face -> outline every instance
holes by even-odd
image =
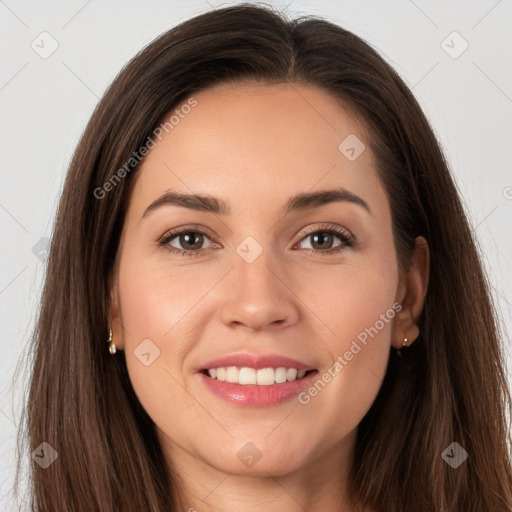
[[[129,374],[139,400],[156,425],[166,452],[180,458],[179,453],[225,472],[281,475],[297,470],[330,453],[349,453],[358,425],[376,397],[385,373],[391,343],[402,344],[396,325],[404,289],[399,279],[388,197],[378,177],[375,162],[362,124],[324,91],[311,86],[246,84],[238,87],[217,86],[193,96],[197,103],[152,148],[137,176],[123,228],[115,275],[112,316],[116,346],[125,350]],[[170,193],[216,197],[218,209],[212,200],[177,202]],[[204,374],[213,367],[215,379]]]

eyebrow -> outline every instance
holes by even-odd
[[[226,216],[231,215],[231,210],[229,204],[223,200],[206,194],[186,194],[170,190],[168,190],[148,206],[142,216],[144,218],[157,209],[164,206],[178,206],[195,210]],[[368,204],[365,200],[351,192],[343,188],[336,189],[310,193],[301,193],[289,199],[285,206],[284,210],[285,214],[296,211],[302,211],[326,205],[335,202],[349,202],[360,206],[365,209],[368,213],[372,213]]]

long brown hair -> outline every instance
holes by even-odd
[[[54,229],[39,317],[32,341],[33,364],[26,408],[25,457],[45,441],[57,451],[59,458],[45,470],[31,459],[31,506],[41,512],[178,510],[178,478],[165,460],[153,424],[136,397],[129,379],[123,352],[112,358],[107,351],[109,280],[116,256],[129,193],[141,163],[130,159],[144,145],[162,117],[197,92],[218,83],[257,81],[263,84],[299,83],[316,85],[354,110],[368,130],[379,173],[391,203],[394,239],[401,271],[406,271],[416,235],[425,236],[430,249],[431,267],[429,287],[419,325],[421,334],[400,360],[392,348],[386,375],[375,402],[359,426],[350,490],[356,501],[383,511],[404,512],[510,511],[512,507],[512,479],[510,441],[506,412],[512,410],[497,319],[475,240],[442,151],[422,110],[404,82],[373,48],[352,33],[321,18],[309,16],[292,20],[270,9],[246,4],[203,13],[163,34],[137,54],[118,75],[97,106],[76,149],[65,182]],[[470,455],[456,470],[441,455],[455,441]],[[113,187],[103,187],[122,168],[126,170]],[[96,190],[109,188],[102,198]]]

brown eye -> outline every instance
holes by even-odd
[[[205,239],[209,239],[206,235],[200,232],[196,231],[186,231],[181,233],[176,234],[168,239],[166,243],[172,247],[179,250],[190,251],[197,251],[203,248],[204,243]]]
[[[197,226],[184,226],[169,231],[158,240],[158,245],[171,253],[183,256],[198,256],[204,253],[203,249],[208,249],[216,245],[208,234],[209,230],[205,229],[201,229]]]
[[[312,248],[315,249],[329,249],[333,247],[334,240],[335,236],[331,233],[326,231],[320,231],[313,234],[307,236],[311,242]]]
[[[178,235],[177,239],[178,239],[180,244],[182,248],[186,250],[195,249],[199,249],[202,244],[203,240],[203,236],[201,234],[193,232],[189,232]]]
[[[309,242],[309,246],[303,246],[300,248],[322,252],[328,252],[330,253],[339,251],[347,246],[351,246],[353,245],[349,236],[345,232],[332,229],[317,229],[316,231],[312,231],[302,238],[302,241]],[[336,239],[340,240],[340,242],[336,243]]]

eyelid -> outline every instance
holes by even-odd
[[[185,232],[194,232],[203,233],[211,239],[216,238],[212,231],[207,227],[197,224],[192,225],[187,225],[176,228],[169,229],[162,235],[158,238],[157,243],[161,243],[165,240],[174,238],[175,236]]]
[[[349,239],[355,238],[353,234],[347,229],[342,226],[336,224],[328,223],[321,223],[321,226],[315,225],[309,228],[305,228],[305,231],[301,233],[301,240],[308,235],[320,231],[333,231],[337,233],[341,236],[341,235],[345,235]]]
[[[301,250],[313,253],[316,256],[329,256],[338,255],[344,252],[347,248],[352,249],[358,247],[359,243],[355,236],[346,228],[337,224],[327,223],[323,223],[320,226],[316,225],[308,227],[302,232],[298,242],[295,242],[294,246],[301,244],[303,240],[307,239],[308,236],[315,233],[327,232],[339,238],[342,242],[341,246],[334,247],[327,250],[319,250],[306,248]]]
[[[329,223],[322,223],[305,228],[301,234],[298,241],[294,242],[293,247],[302,242],[310,234],[324,231],[332,233],[342,239],[345,238],[344,243],[344,247],[338,251],[334,248],[324,251],[312,249],[301,249],[307,251],[313,251],[314,253],[327,255],[339,252],[346,247],[354,247],[358,244],[357,240],[349,230],[340,225]],[[209,228],[198,224],[187,225],[171,229],[165,232],[157,241],[158,245],[164,247],[172,253],[184,255],[188,255],[193,254],[194,256],[202,253],[207,249],[190,250],[184,249],[180,249],[170,246],[171,248],[167,247],[170,241],[182,233],[186,233],[193,232],[205,235],[211,240],[213,244],[222,245],[215,241],[215,236]]]

